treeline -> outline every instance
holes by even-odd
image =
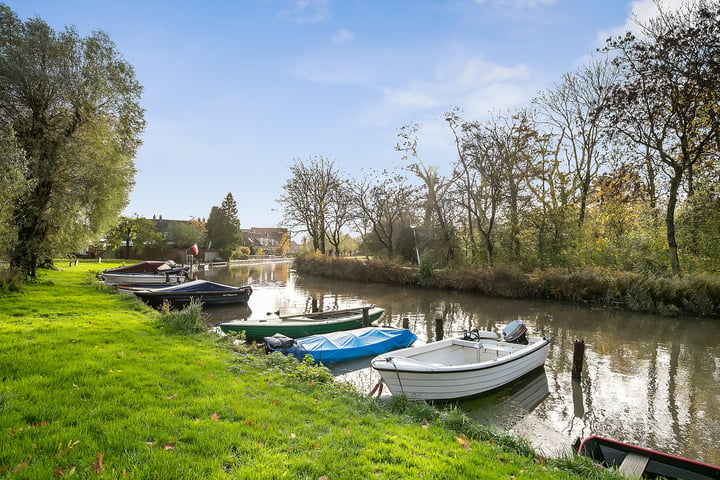
[[[639,33],[608,39],[605,47],[576,71],[564,74],[553,87],[539,93],[525,109],[491,114],[488,120],[465,119],[459,107],[443,114],[457,152],[448,175],[419,155],[421,125],[411,124],[400,129],[396,147],[404,162],[389,171],[367,171],[359,178],[349,178],[324,156],[295,160],[280,199],[287,224],[307,232],[314,251],[339,253],[345,231],[359,232],[359,253],[435,266],[508,265],[525,270],[554,267],[577,269],[596,267],[660,274],[702,270],[717,271],[720,255],[720,66],[720,4],[702,0],[686,4],[675,12],[661,11],[655,19],[638,26]]]

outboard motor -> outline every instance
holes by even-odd
[[[503,330],[503,336],[505,340],[510,343],[514,343],[526,345],[528,344],[527,335],[526,337],[527,330],[526,326],[519,320],[514,320],[507,325]]]

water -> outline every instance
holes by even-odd
[[[515,301],[492,299],[477,295],[312,278],[299,278],[291,272],[289,262],[218,269],[201,273],[201,277],[223,283],[239,285],[250,284],[254,289],[248,307],[225,307],[208,309],[211,324],[239,318],[258,317],[277,310],[283,313],[308,312],[315,301],[322,309],[342,308],[370,303],[386,308],[381,323],[399,327],[406,317],[413,332],[424,342],[436,340],[435,319],[442,318],[444,337],[461,334],[464,329],[477,328],[499,332],[511,320],[522,319],[532,335],[545,336],[552,341],[545,368],[490,394],[457,403],[475,421],[520,433],[545,454],[555,454],[568,449],[574,438],[597,434],[713,464],[720,465],[720,321],[691,318],[669,318],[537,301]],[[362,392],[368,393],[380,378],[369,366],[369,359],[332,367],[338,379],[351,382]],[[572,381],[571,374],[574,341],[583,339],[585,343],[585,362],[581,381]]]

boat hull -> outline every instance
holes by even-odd
[[[404,395],[411,400],[453,400],[476,395],[493,390],[513,381],[544,365],[549,349],[549,339],[533,337],[527,346],[486,339],[479,341],[470,341],[457,338],[448,339],[418,347],[400,350],[374,358],[371,363],[393,395]]]
[[[133,290],[134,294],[150,306],[159,307],[166,301],[178,308],[184,307],[194,300],[199,301],[206,305],[242,304],[247,303],[252,292],[251,286],[237,287],[201,280],[195,280],[184,284],[156,289]]]
[[[217,326],[225,333],[236,333],[245,332],[246,340],[258,340],[278,334],[293,338],[297,338],[359,328],[363,327],[363,315],[362,308],[331,312],[320,312],[313,314],[300,315],[254,320],[253,319],[223,323]],[[368,311],[368,321],[372,322],[378,320],[384,312],[383,308],[371,307]]]
[[[138,286],[169,286],[183,283],[187,278],[185,273],[161,274],[142,274],[102,273],[101,277],[105,284],[115,286],[119,285]]]
[[[599,436],[590,436],[576,443],[575,447],[579,455],[587,456],[605,467],[618,468],[623,471],[625,463],[632,465],[631,455],[641,458],[646,463],[641,473],[643,478],[655,478],[662,477],[668,479],[701,480],[720,479],[720,467],[677,456],[672,455]]]

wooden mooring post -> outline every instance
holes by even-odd
[[[362,312],[362,326],[365,327],[369,327],[370,325],[369,312],[369,307],[363,307]]]
[[[402,328],[404,329],[408,329],[409,327],[409,319],[408,317],[404,317],[402,320]]]
[[[442,340],[444,338],[443,323],[443,318],[436,318],[435,321],[435,333],[436,341]]]
[[[584,360],[584,353],[585,347],[584,340],[576,340],[574,343],[573,359],[572,370],[572,379],[580,379]]]

